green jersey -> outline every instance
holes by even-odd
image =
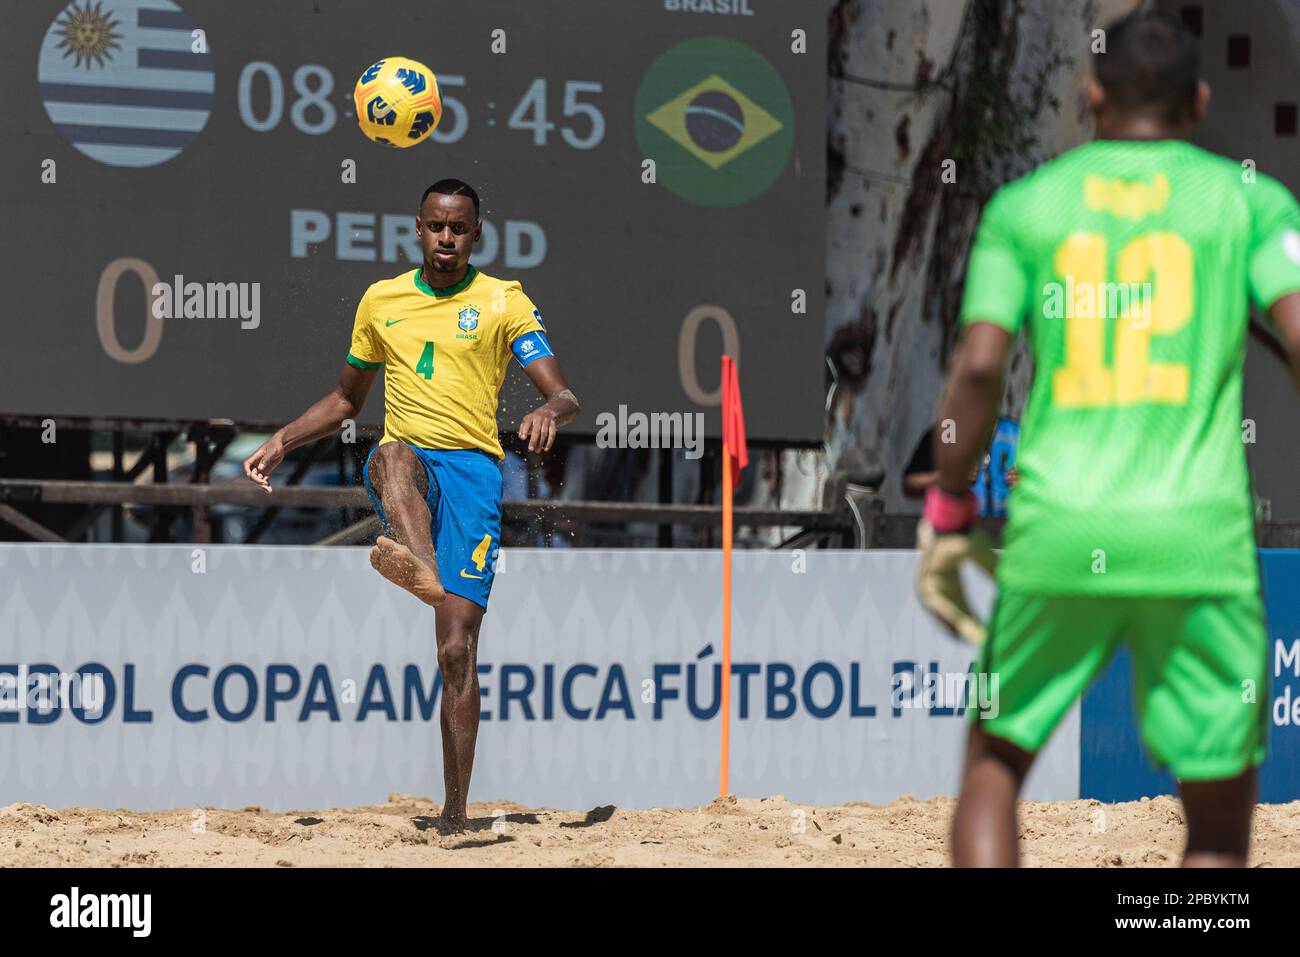
[[[1283,185],[1181,140],[1097,141],[1078,147],[999,190],[985,210],[971,254],[962,309],[962,323],[991,322],[1014,334],[1026,323],[1036,374],[1023,413],[1016,464],[1021,478],[1009,501],[999,584],[1032,593],[1131,595],[1213,595],[1258,591],[1252,500],[1246,464],[1241,399],[1249,293],[1262,309],[1300,287],[1300,205]]]

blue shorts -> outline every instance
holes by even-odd
[[[435,545],[439,577],[446,591],[474,602],[486,610],[493,580],[500,539],[502,508],[502,471],[500,462],[493,456],[478,450],[432,450],[408,445],[425,468],[429,486],[425,499],[431,515],[431,536]],[[373,508],[388,530],[388,523],[369,476],[370,459],[379,448],[378,444],[371,452],[363,469],[364,483]]]

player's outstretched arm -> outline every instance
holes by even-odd
[[[272,490],[268,476],[280,463],[287,453],[300,446],[336,432],[347,419],[354,418],[359,415],[378,370],[361,370],[345,362],[338,383],[332,391],[315,403],[296,419],[276,432],[244,462],[244,473],[268,492]]]
[[[1300,292],[1295,292],[1278,298],[1269,309],[1270,317],[1279,331],[1286,349],[1292,374],[1298,390],[1300,390]]]
[[[953,633],[977,645],[985,640],[986,628],[969,607],[960,575],[960,565],[971,559],[993,575],[997,558],[987,537],[974,528],[976,504],[970,489],[971,471],[987,443],[1001,393],[1003,369],[1012,334],[994,323],[975,321],[967,327],[941,401],[940,420],[935,432],[934,458],[940,475],[937,484],[927,489],[925,506],[916,541],[920,550],[917,573],[918,594],[924,606]]]
[[[518,434],[519,438],[528,440],[528,449],[532,452],[546,452],[551,448],[559,428],[575,419],[580,409],[577,398],[569,388],[556,358],[548,356],[530,362],[523,370],[545,400],[543,404],[527,414],[520,423]]]

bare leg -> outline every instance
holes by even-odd
[[[1234,778],[1211,781],[1181,782],[1179,786],[1186,816],[1188,832],[1183,861],[1183,867],[1245,867],[1247,863],[1252,813],[1257,796],[1257,770],[1251,769]]]
[[[466,822],[466,805],[472,769],[481,706],[476,657],[478,636],[484,610],[473,602],[456,595],[449,595],[436,614],[436,635],[438,650],[438,662],[442,677],[442,695],[440,717],[442,736],[445,794],[442,821],[451,829],[462,830]]]
[[[1018,830],[1016,808],[1018,796],[1035,756],[1002,739],[985,734],[977,721],[971,727],[958,805],[954,816],[951,840],[953,862],[956,867],[1018,867]]]
[[[431,537],[431,517],[424,499],[428,489],[428,480],[423,466],[410,448],[398,442],[390,442],[380,447],[370,460],[369,475],[396,540],[380,535],[370,555],[371,565],[385,577],[435,608],[445,601],[446,595],[438,576],[435,547]]]

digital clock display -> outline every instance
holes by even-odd
[[[9,221],[0,239],[11,317],[24,331],[7,346],[10,374],[0,378],[0,409],[7,413],[163,419],[228,418],[250,424],[278,425],[330,386],[346,354],[355,306],[368,285],[419,265],[415,210],[426,185],[444,176],[466,179],[482,196],[483,235],[472,262],[489,275],[518,280],[546,316],[551,341],[584,405],[573,431],[592,433],[600,411],[705,412],[708,434],[718,434],[718,356],[724,348],[739,359],[750,437],[819,442],[822,435],[825,212],[825,23],[815,5],[761,0],[719,5],[642,0],[433,5],[417,0],[373,4],[298,0],[75,0],[64,8],[32,2],[9,10],[0,48],[21,105],[6,112],[0,182]],[[444,111],[430,138],[409,149],[385,149],[358,131],[351,92],[361,71],[383,56],[408,56],[435,71]],[[512,373],[501,403],[500,423],[507,428],[532,401],[526,382]],[[384,406],[376,393],[363,420],[378,423]]]

